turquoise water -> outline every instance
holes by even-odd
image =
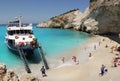
[[[85,33],[81,33],[76,31],[70,30],[57,29],[43,28],[36,28],[35,24],[33,27],[34,33],[37,38],[39,42],[42,46],[44,51],[48,57],[50,56],[57,55],[59,52],[59,54],[65,51],[65,50],[69,50],[69,49],[74,47],[85,42],[89,37],[89,35]],[[4,63],[7,64],[8,67],[11,67],[23,64],[19,56],[16,55],[11,53],[6,46],[5,41],[6,27],[5,25],[1,25],[0,28],[0,63]]]

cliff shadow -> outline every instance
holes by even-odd
[[[120,44],[120,39],[118,35],[119,34],[115,34],[111,33],[109,34],[103,35],[101,36],[107,37],[114,41],[115,41]]]

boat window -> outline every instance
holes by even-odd
[[[29,30],[10,30],[12,31],[8,31],[9,36],[10,35],[19,34],[33,34],[33,31]]]
[[[18,23],[14,23],[12,24],[8,24],[8,27],[10,27],[14,26],[19,27],[19,24]]]
[[[11,35],[15,34],[15,31],[8,31],[8,34]]]
[[[16,30],[16,33],[19,34],[20,33],[19,30]]]
[[[24,30],[24,33],[27,34],[27,30]]]
[[[8,27],[10,27],[14,26],[19,27],[19,20],[15,21],[11,21],[8,23]]]
[[[24,33],[27,34],[32,34],[34,33],[30,30],[24,30]]]
[[[11,35],[12,35],[11,31],[8,31],[8,34]]]
[[[33,34],[33,31],[29,30],[29,34]]]
[[[20,30],[20,33],[23,34],[24,32],[24,30]]]
[[[15,41],[14,40],[10,40],[9,38],[8,43],[9,45],[14,46],[15,45]]]

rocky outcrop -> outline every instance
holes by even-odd
[[[90,6],[89,10],[90,14],[83,20],[81,25],[80,26],[81,31],[83,29],[85,29],[85,31],[89,31],[94,33],[96,34],[100,34],[113,33],[117,34],[120,33],[120,22],[119,24],[120,20],[120,0],[90,0],[91,4],[90,2]]]
[[[82,15],[82,14],[79,9],[73,9],[75,10],[71,10],[58,16],[54,17],[53,17],[49,20],[44,22],[37,25],[39,27],[46,27],[59,28],[68,28],[66,29],[70,28],[74,28],[80,25],[80,22],[79,21]],[[77,22],[76,23],[76,21],[77,21]]]
[[[89,8],[86,9],[84,13],[82,13],[78,10],[74,10],[61,15],[56,17],[54,17],[47,21],[38,25],[38,27],[50,27],[67,28],[71,28],[82,31],[96,34],[107,34],[111,33],[118,34],[120,33],[120,0],[90,0],[90,4]]]
[[[25,75],[20,77],[20,80],[19,78],[15,73],[13,70],[7,70],[7,69],[5,64],[0,64],[0,81],[41,81],[39,79],[35,77],[30,74],[25,74]]]
[[[19,81],[18,76],[11,70],[7,70],[6,65],[2,64],[0,64],[0,81]]]
[[[41,81],[39,79],[35,77],[30,74],[25,74],[21,76],[20,80],[23,81]]]

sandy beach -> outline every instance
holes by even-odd
[[[120,69],[120,67],[112,67],[113,65],[112,61],[115,56],[116,58],[116,53],[118,53],[117,51],[113,51],[113,53],[111,53],[111,47],[114,46],[120,46],[117,42],[113,41],[110,39],[106,37],[96,36],[94,36],[89,39],[88,40],[88,41],[81,45],[79,45],[76,47],[61,54],[57,54],[59,55],[54,57],[48,58],[47,56],[47,58],[50,68],[49,70],[46,70],[47,77],[42,77],[42,75],[40,71],[40,67],[42,66],[42,63],[38,64],[30,65],[32,72],[33,75],[38,77],[41,81],[120,81],[119,73]],[[99,75],[101,66],[103,63],[109,71],[102,76]],[[25,67],[21,68],[20,67],[19,71],[16,70],[14,71],[20,75],[26,73],[23,68]],[[77,58],[77,62],[75,62],[72,60],[72,56],[76,56]],[[64,62],[64,63],[61,61],[62,57],[65,57]],[[89,54],[91,53],[91,55],[89,58]],[[107,48],[106,46],[107,44]]]

